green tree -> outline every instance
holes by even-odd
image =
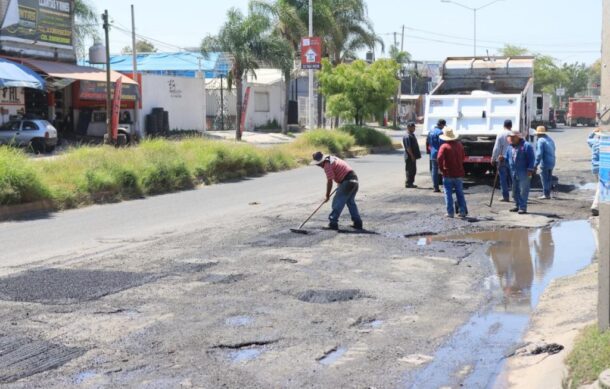
[[[153,43],[152,43],[147,40],[143,39],[144,40],[137,40],[136,43],[136,52],[139,53],[152,53],[157,52],[157,48],[155,47]],[[130,46],[125,46],[121,51],[122,54],[131,54],[132,52],[132,47]]]
[[[500,55],[507,57],[509,57],[524,56],[529,55],[529,50],[525,48],[513,45],[507,44],[505,44],[503,48],[500,51]]]
[[[593,63],[588,69],[589,82],[594,85],[597,85],[598,88],[601,84],[601,59],[599,59]]]
[[[242,130],[239,118],[241,114],[243,105],[243,80],[245,75],[249,73],[256,77],[255,71],[271,58],[272,54],[282,52],[284,43],[271,33],[271,20],[259,13],[252,13],[246,16],[236,8],[231,8],[227,14],[227,19],[217,35],[209,35],[202,40],[201,47],[201,52],[205,56],[212,52],[225,52],[232,60],[232,66],[227,78],[229,87],[236,86],[236,110],[238,117],[236,128],[236,139],[241,141],[241,134]]]
[[[390,105],[399,83],[396,76],[400,66],[392,59],[379,60],[370,65],[361,60],[357,60],[350,64],[343,64],[333,67],[331,62],[325,59],[319,77],[320,92],[328,99],[327,107],[330,113],[345,119],[353,119],[356,125],[363,125],[367,116],[385,111]]]
[[[100,17],[97,13],[95,7],[90,4],[89,0],[76,0],[74,3],[74,41],[75,51],[78,58],[86,58],[86,43],[88,39],[99,39],[99,33],[98,33]]]

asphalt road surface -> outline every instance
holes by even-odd
[[[552,131],[559,153],[557,174],[560,186],[555,201],[537,201],[540,189],[534,188],[529,215],[519,216],[508,212],[511,204],[488,206],[491,178],[466,182],[471,220],[446,220],[442,195],[431,193],[426,160],[420,160],[416,191],[404,189],[404,166],[401,153],[370,156],[349,161],[361,179],[359,202],[367,232],[358,234],[349,228],[349,218],[344,215],[341,233],[324,230],[328,209],[324,208],[307,227],[312,234],[300,235],[290,233],[323,199],[325,181],[322,170],[314,166],[248,180],[130,202],[93,207],[0,224],[0,316],[0,383],[18,387],[249,387],[426,387],[417,381],[418,373],[435,358],[435,353],[463,323],[497,302],[489,281],[495,270],[487,255],[488,243],[440,240],[433,245],[421,245],[420,237],[458,235],[478,231],[517,227],[541,227],[560,220],[587,219],[592,193],[579,187],[591,181],[586,128]],[[438,371],[447,375],[451,385],[466,382],[470,372],[464,365],[457,371]]]

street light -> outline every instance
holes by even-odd
[[[452,0],[441,0],[441,2],[446,3],[452,3],[463,8],[473,11],[474,17],[474,55],[476,58],[477,52],[477,11],[490,6],[500,1],[505,1],[503,0],[495,0],[488,3],[482,6],[478,7],[471,7],[457,2]]]

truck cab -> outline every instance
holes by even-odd
[[[533,82],[534,57],[452,57],[445,61],[441,70],[441,82],[426,98],[423,136],[432,130],[439,119],[445,119],[448,126],[456,130],[464,147],[466,155],[464,165],[466,172],[477,175],[484,174],[490,167],[492,153],[496,138],[503,130],[503,124],[506,119],[512,120],[514,129],[527,136],[532,122]]]

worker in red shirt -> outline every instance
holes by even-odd
[[[464,156],[464,150],[463,146],[458,140],[458,136],[453,129],[445,127],[442,134],[439,138],[445,142],[441,146],[437,157],[438,161],[439,169],[444,177],[443,182],[447,211],[447,217],[453,218],[456,210],[454,210],[453,191],[455,191],[459,208],[459,215],[463,218],[467,216],[468,212],[463,187],[463,178],[465,174],[463,166]]]
[[[334,182],[338,184],[337,190],[332,202],[332,211],[329,217],[329,229],[338,230],[338,224],[339,218],[346,204],[349,210],[353,223],[352,228],[359,230],[363,230],[363,223],[358,210],[355,200],[359,187],[358,178],[352,168],[344,161],[334,156],[326,156],[321,152],[313,153],[313,158],[312,165],[316,165],[324,169],[327,178],[326,199],[329,202]]]

